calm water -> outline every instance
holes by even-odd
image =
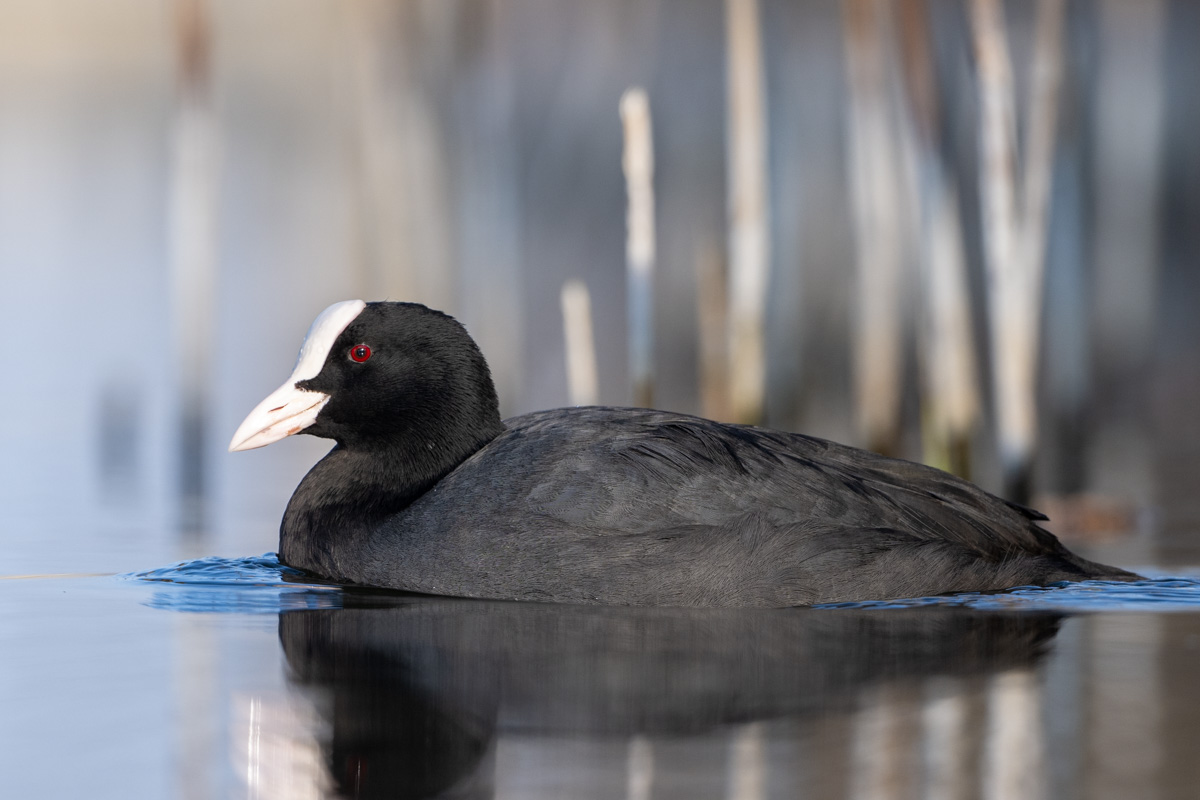
[[[0,797],[315,797],[606,798],[1194,797],[1200,778],[1194,745],[1200,738],[1200,578],[1177,573],[1130,584],[1095,582],[994,594],[772,611],[600,608],[466,601],[340,587],[310,581],[267,556],[195,560],[145,572],[120,575],[40,577],[0,580],[0,689],[6,714],[0,719]]]

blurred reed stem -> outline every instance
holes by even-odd
[[[1036,378],[1039,348],[1047,205],[1051,176],[1058,87],[1061,70],[1061,34],[1064,0],[1045,0],[1038,4],[1034,62],[1023,173],[1019,174],[1013,82],[1002,3],[998,0],[972,0],[970,11],[976,56],[980,99],[981,184],[991,341],[992,387],[1005,496],[1019,502],[1028,501],[1037,425]]]
[[[626,240],[629,353],[633,405],[643,407],[653,407],[653,352],[654,342],[653,319],[653,288],[656,247],[653,177],[654,164],[651,114],[646,91],[635,87],[626,91],[620,100],[620,114],[623,125],[624,143],[622,165],[627,187],[627,236]]]
[[[934,62],[929,31],[929,12],[926,0],[904,0],[897,8],[907,114],[902,117],[900,141],[915,180],[918,197],[917,246],[921,288],[918,358],[921,376],[921,426],[924,462],[969,479],[971,470],[971,439],[979,414],[978,379],[969,292],[957,187],[945,160],[940,133],[941,111],[934,75]]]
[[[560,297],[564,328],[569,396],[571,404],[577,406],[595,405],[598,397],[598,386],[594,334],[589,290],[582,280],[573,279],[565,282],[561,290]]]
[[[208,424],[207,411],[211,372],[212,324],[215,295],[218,155],[211,92],[212,34],[207,0],[177,0],[175,7],[175,46],[177,57],[177,96],[169,190],[168,234],[174,329],[177,351],[177,386],[179,406],[179,460],[180,526],[185,534],[197,536],[203,533],[207,472],[205,452]]]
[[[845,45],[850,92],[849,115],[852,200],[858,270],[855,327],[855,395],[858,429],[868,449],[895,456],[899,449],[900,427],[903,301],[900,289],[904,250],[900,214],[902,202],[896,135],[888,113],[888,62],[885,33],[887,8],[876,0],[848,0],[843,4]]]
[[[700,396],[702,412],[707,418],[725,421],[733,420],[730,406],[728,340],[726,333],[728,329],[728,279],[721,249],[711,240],[698,245],[694,260],[697,291],[697,306],[700,358]]]
[[[763,420],[766,376],[764,330],[764,318],[770,256],[767,192],[767,146],[759,8],[756,0],[726,0],[727,74],[727,148],[729,240],[729,372],[732,415],[737,422],[756,424]]]

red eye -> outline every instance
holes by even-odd
[[[367,361],[370,357],[372,352],[369,346],[361,344],[351,348],[349,355],[352,360],[359,363]]]

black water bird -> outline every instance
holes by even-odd
[[[330,306],[312,323],[291,378],[250,413],[233,438],[230,451],[256,448],[303,431],[338,443],[303,479],[287,506],[281,527],[279,556],[284,563],[333,580],[449,596],[576,603],[688,606],[782,606],[909,597],[1088,579],[1134,580],[1134,574],[1079,558],[1036,524],[1044,515],[1001,499],[944,472],[808,436],[643,409],[588,407],[542,411],[502,421],[488,366],[474,342],[456,319],[418,304],[348,301]]]

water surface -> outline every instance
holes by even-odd
[[[646,609],[472,601],[339,586],[312,580],[267,555],[240,559],[207,558],[116,576],[1,581],[0,596],[38,604],[45,619],[80,617],[78,625],[44,635],[77,637],[79,658],[47,665],[26,647],[14,663],[27,688],[44,702],[16,704],[26,712],[5,722],[64,745],[77,727],[101,736],[110,728],[122,732],[78,766],[91,777],[86,796],[599,798],[952,797],[1189,797],[1200,776],[1189,743],[1200,741],[1195,674],[1200,666],[1200,579],[1174,573],[1132,583],[1094,582],[878,603],[777,610]],[[74,780],[67,772],[5,771],[22,796],[70,796]],[[158,758],[180,762],[177,770],[135,768]],[[11,628],[0,610],[0,635]]]

